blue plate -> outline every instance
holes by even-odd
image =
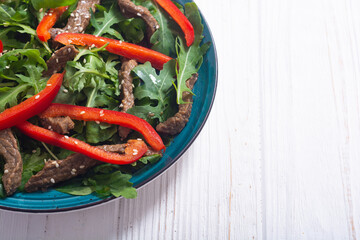
[[[204,27],[204,42],[212,42],[211,47],[204,58],[203,64],[199,72],[199,78],[194,88],[193,92],[195,93],[192,113],[188,123],[181,133],[175,138],[160,161],[153,165],[149,165],[134,174],[131,180],[136,188],[143,186],[161,174],[177,161],[190,146],[199,134],[207,119],[211,109],[214,100],[217,84],[217,60],[215,44],[209,28],[202,15]],[[10,197],[0,200],[0,208],[8,210],[26,212],[57,212],[66,211],[84,208],[106,202],[115,199],[111,197],[106,199],[99,198],[95,195],[81,196],[75,196],[62,193],[55,190],[51,190],[43,193],[39,192],[35,193],[17,193]],[[192,1],[180,0],[181,4]]]

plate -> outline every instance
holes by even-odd
[[[201,15],[204,26],[204,41],[213,43],[204,58],[203,64],[199,72],[199,78],[193,90],[195,94],[192,113],[188,123],[181,133],[175,137],[173,141],[166,151],[163,157],[156,164],[147,166],[134,174],[131,180],[136,188],[140,188],[157,177],[177,161],[191,145],[199,134],[205,123],[211,110],[215,95],[217,84],[217,59],[215,45],[212,35],[203,15]],[[111,197],[105,199],[99,198],[95,195],[81,196],[75,196],[62,193],[55,190],[51,190],[46,192],[28,193],[17,193],[10,197],[0,200],[0,208],[13,211],[30,212],[56,212],[69,211],[89,207],[116,199]],[[190,1],[179,0],[179,3],[183,4]]]

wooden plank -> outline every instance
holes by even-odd
[[[358,102],[359,88],[358,42],[354,30],[359,27],[359,21],[355,21],[354,17],[359,9],[359,1],[291,1],[276,0],[261,2],[261,58],[262,74],[261,78],[263,99],[263,146],[264,234],[268,239],[356,239],[359,235],[358,208],[355,212],[356,198],[358,201],[359,183],[354,179],[358,174],[351,173],[360,167],[358,159],[359,153],[359,106]]]

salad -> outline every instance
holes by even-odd
[[[203,58],[211,44],[202,42],[203,27],[197,5],[192,2],[182,6],[170,0],[47,0],[5,0],[0,3],[0,191],[0,197],[12,196],[16,191],[25,192],[45,191],[50,188],[73,195],[86,195],[94,193],[99,197],[120,196],[127,198],[135,198],[137,194],[130,180],[134,173],[148,164],[154,164],[160,159],[175,135],[181,132],[190,117],[193,98],[192,89],[196,83]]]

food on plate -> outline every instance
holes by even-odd
[[[131,182],[132,174],[149,164],[155,164],[166,150],[165,143],[171,144],[172,138],[183,130],[191,115],[193,96],[192,90],[198,78],[198,71],[210,44],[203,42],[201,18],[195,3],[179,4],[162,0],[46,0],[5,0],[0,3],[0,190],[0,197],[10,196],[16,192],[31,192],[53,188],[61,192],[76,195],[95,194],[100,197],[121,196],[128,198],[136,198],[136,191]]]

